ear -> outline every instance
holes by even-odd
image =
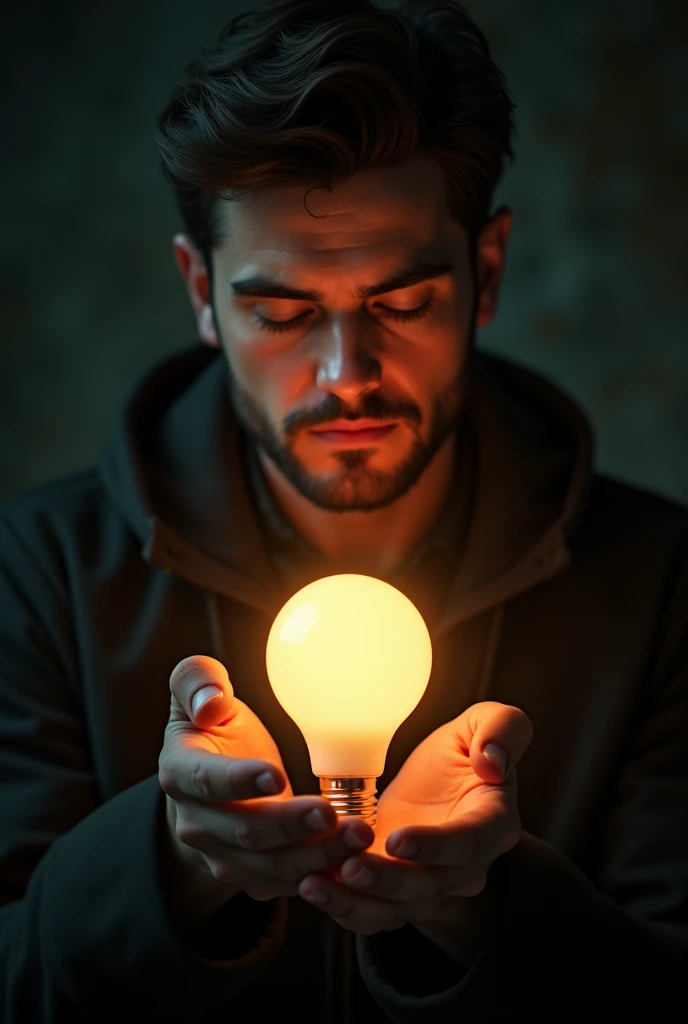
[[[511,229],[513,218],[512,211],[506,207],[502,207],[493,214],[481,230],[476,243],[477,312],[476,317],[476,326],[481,327],[490,323],[496,312],[498,295],[504,268],[507,244]]]
[[[178,234],[173,237],[173,251],[176,264],[184,280],[196,319],[199,335],[203,342],[212,347],[219,346],[212,313],[209,275],[204,259],[189,237],[183,234]]]

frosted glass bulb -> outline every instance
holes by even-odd
[[[382,774],[389,744],[399,725],[412,713],[427,687],[432,663],[432,645],[426,624],[414,604],[393,586],[374,577],[358,574],[340,574],[321,578],[302,588],[285,603],[272,624],[266,647],[267,674],[276,698],[304,734],[314,774],[320,777],[322,795],[331,801],[339,814],[358,814],[375,823],[375,780]]]

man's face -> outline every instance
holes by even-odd
[[[229,364],[233,402],[238,419],[278,470],[298,492],[319,507],[333,511],[374,510],[396,501],[414,485],[460,419],[468,386],[468,366],[479,309],[467,233],[449,214],[444,172],[434,161],[418,156],[396,167],[359,175],[328,193],[322,188],[307,192],[302,186],[273,190],[253,200],[224,204],[225,238],[213,252],[213,295],[204,304],[202,278],[178,251],[176,256],[191,292],[204,341],[222,345]],[[354,428],[365,419],[377,434],[326,431],[335,426]],[[392,280],[420,267],[415,283]]]

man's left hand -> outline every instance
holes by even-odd
[[[517,844],[522,834],[517,799],[515,767],[533,739],[530,719],[517,707],[484,701],[467,709],[463,714],[434,731],[413,752],[379,799],[375,841],[368,851],[343,861],[338,880],[320,875],[308,875],[299,886],[299,895],[330,914],[343,928],[367,935],[416,923],[424,932],[429,924],[451,921],[457,904],[483,891],[490,863]],[[498,764],[500,749],[505,759],[504,768]]]

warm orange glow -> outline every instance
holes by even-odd
[[[270,631],[266,652],[267,673],[276,697],[304,734],[315,776],[379,777],[382,773],[389,743],[396,729],[418,704],[427,686],[432,662],[431,640],[424,620],[412,602],[394,587],[374,577],[356,574],[342,574],[325,577],[307,585],[289,599],[279,612]]]

